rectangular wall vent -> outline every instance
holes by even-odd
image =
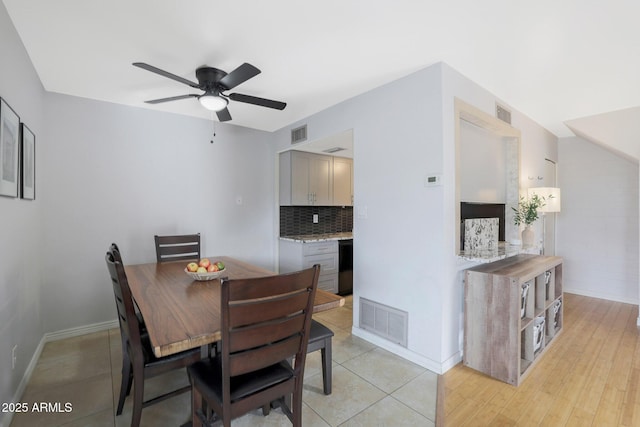
[[[307,126],[306,124],[302,126],[291,130],[291,144],[295,144],[306,140],[307,138]]]
[[[359,324],[361,328],[402,346],[407,348],[408,322],[408,313],[404,311],[360,297],[360,307]]]
[[[335,153],[337,152],[346,150],[345,148],[339,147],[335,147],[331,148],[323,150],[323,152],[328,153]]]
[[[509,124],[511,124],[511,111],[510,111],[504,107],[498,104],[496,104],[496,117],[501,120]]]

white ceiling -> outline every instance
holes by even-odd
[[[428,66],[442,60],[560,137],[574,135],[564,122],[571,120],[573,129],[589,138],[594,118],[615,120],[617,111],[631,111],[640,123],[640,46],[639,3],[631,0],[539,0],[534,2],[515,0],[451,0],[447,1],[387,0],[272,0],[268,1],[170,0],[3,0],[46,90],[83,97],[207,118],[212,116],[194,98],[153,106],[142,101],[195,92],[187,86],[130,65],[135,61],[145,62],[193,81],[195,68],[206,64],[230,72],[245,61],[257,66],[263,73],[230,91],[288,102],[285,111],[279,111],[231,101],[232,124],[273,131],[358,94]],[[630,131],[633,139],[622,145],[637,144],[637,128]],[[597,142],[606,144],[611,135],[598,135]]]

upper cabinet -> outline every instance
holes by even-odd
[[[353,206],[353,160],[348,158],[334,157],[333,160],[333,204],[341,206]]]
[[[353,185],[352,160],[298,151],[288,151],[280,154],[280,206],[292,205],[296,206],[313,205],[323,206],[340,205],[352,205],[352,191]]]
[[[331,156],[327,156],[304,152],[288,151],[280,155],[280,205],[331,205],[333,198],[333,160]]]

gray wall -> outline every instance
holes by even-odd
[[[569,292],[634,304],[638,304],[638,271],[639,267],[638,222],[638,164],[617,155],[597,145],[578,137],[560,139],[559,154],[562,166],[558,174],[558,183],[562,191],[562,211],[557,216],[556,243],[557,253],[566,260],[563,275],[565,290]]]
[[[47,97],[46,127],[50,144],[39,152],[40,176],[47,177],[39,192],[44,209],[44,248],[47,254],[63,253],[58,257],[46,256],[43,295],[47,302],[42,311],[46,333],[113,319],[114,311],[112,290],[105,281],[104,252],[112,241],[119,244],[126,264],[155,261],[154,234],[179,234],[201,232],[203,254],[235,256],[268,268],[274,266],[273,165],[270,156],[270,133],[222,124],[216,125],[216,136],[212,145],[212,122],[205,120],[50,93]],[[242,197],[242,205],[237,205],[236,198]]]
[[[289,130],[307,122],[309,141],[317,140],[353,128],[354,151],[354,333],[434,371],[443,373],[461,359],[462,309],[462,280],[455,247],[455,138],[454,100],[455,96],[493,115],[496,101],[502,101],[445,64],[439,63],[332,107],[275,133],[275,142],[279,150],[289,149]],[[409,312],[408,349],[401,348],[358,329],[359,301],[363,297]],[[514,126],[522,131],[522,154],[521,177],[543,168],[545,156],[556,160],[557,137],[514,109],[512,113]],[[442,186],[425,187],[424,180],[430,174],[442,174]]]
[[[41,302],[40,295],[43,253],[41,246],[43,230],[41,221],[42,207],[38,192],[43,180],[41,175],[36,174],[36,201],[30,201],[0,197],[0,402],[12,402],[21,381],[33,354],[42,336]],[[44,91],[3,4],[0,1],[0,51],[2,55],[0,70],[0,94],[36,135],[36,155],[48,143],[43,127]],[[17,346],[17,367],[12,371],[12,347]],[[0,413],[0,425],[6,417],[6,413]]]
[[[443,168],[441,78],[441,66],[430,67],[351,99],[314,115],[301,122],[276,132],[275,141],[279,150],[290,148],[290,129],[307,122],[309,140],[313,141],[352,129],[354,141],[354,317],[355,333],[437,372],[441,367],[441,319],[442,315],[441,282],[444,234],[442,230],[443,216],[442,187],[424,188],[424,178],[431,173],[440,173]],[[358,327],[360,296],[409,312],[408,350],[392,344],[387,341],[368,335]]]
[[[121,246],[126,263],[155,261],[153,234],[202,232],[204,254],[234,256],[270,269],[274,269],[276,224],[273,150],[270,133],[224,124],[217,124],[215,142],[211,145],[213,127],[210,121],[45,92],[4,7],[0,3],[0,51],[3,57],[0,73],[0,96],[6,99],[36,135],[36,201],[0,198],[0,403],[19,400],[25,373],[46,333],[72,330],[115,320],[113,297],[104,262],[105,251],[112,241]],[[18,345],[16,370],[11,370],[11,348]],[[6,416],[0,412],[0,425],[5,424]]]

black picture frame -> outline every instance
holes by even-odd
[[[14,198],[18,198],[18,183],[20,176],[19,171],[20,167],[19,158],[20,119],[16,112],[12,109],[4,99],[0,97],[0,196],[4,196]]]
[[[36,182],[35,177],[35,136],[31,130],[23,123],[21,123],[20,128],[21,141],[20,144],[21,171],[21,198],[27,200],[35,200],[35,188]]]

